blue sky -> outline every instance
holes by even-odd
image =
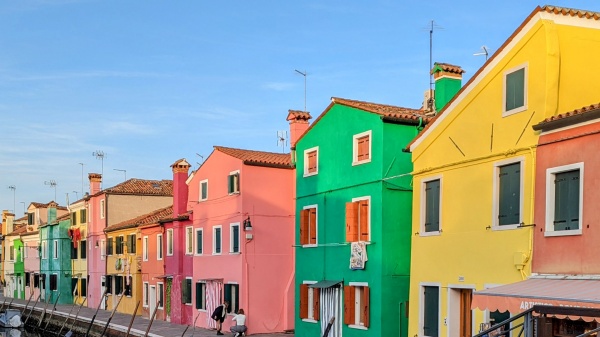
[[[314,0],[292,1],[220,1],[0,0],[0,209],[17,209],[17,215],[22,215],[23,203],[51,201],[55,197],[64,206],[67,192],[71,201],[81,197],[83,162],[84,190],[88,189],[87,172],[104,172],[103,188],[117,184],[126,178],[171,179],[170,164],[183,156],[196,167],[211,152],[214,145],[278,152],[276,132],[290,128],[285,120],[288,109],[304,109],[304,79],[295,69],[307,72],[307,109],[316,118],[327,106],[333,96],[415,108],[419,108],[429,80],[429,24],[435,20],[433,60],[462,66],[467,80],[486,61],[484,56],[473,56],[484,45],[494,52],[539,3],[527,0],[487,1],[332,1]],[[552,5],[600,11],[600,3],[593,1],[573,1],[555,0]],[[95,150],[106,153],[103,162],[92,155]],[[52,180],[57,183],[56,189],[44,183]]]

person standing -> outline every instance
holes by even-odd
[[[247,330],[247,328],[245,324],[246,318],[245,313],[244,315],[244,310],[240,308],[237,314],[231,319],[236,322],[236,325],[231,327],[230,331],[236,333],[234,337],[238,337],[244,335]]]
[[[215,320],[217,325],[217,335],[223,335],[222,331],[221,333],[222,328],[222,324],[224,321],[227,313],[227,309],[229,304],[228,301],[224,301],[222,305],[218,306],[213,312],[211,316],[211,318]]]

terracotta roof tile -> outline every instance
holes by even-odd
[[[149,213],[106,227],[104,230],[105,232],[109,232],[117,230],[136,227],[142,225],[156,223],[163,219],[168,218],[173,216],[173,207],[171,204],[170,206],[155,210]]]
[[[533,130],[540,130],[544,129],[549,128],[562,122],[566,122],[572,120],[575,122],[575,119],[582,119],[587,117],[593,113],[596,114],[600,112],[600,103],[590,105],[564,113],[552,116],[548,118],[533,126]],[[589,116],[591,117],[598,117],[596,116]]]
[[[251,150],[240,149],[218,146],[214,146],[214,149],[233,157],[237,158],[243,161],[244,164],[248,165],[261,166],[285,168],[292,168],[291,161],[291,157],[289,154],[268,152]]]
[[[433,69],[431,71],[432,75],[436,70],[441,70],[447,72],[458,74],[462,74],[466,72],[459,66],[454,65],[446,63],[441,63],[435,62],[434,65]]]
[[[27,220],[28,216],[26,215],[22,217],[14,220],[15,222],[18,221],[23,221]]]
[[[563,7],[559,7],[546,5],[541,8],[545,12],[556,14],[562,14],[562,15],[575,17],[598,20],[600,19],[600,13],[596,12],[576,9]]]
[[[286,119],[287,121],[294,120],[303,120],[307,121],[312,118],[311,114],[308,112],[296,110],[288,110],[288,115]]]
[[[425,116],[425,111],[420,109],[415,109],[382,104],[368,102],[334,97],[332,99],[333,103],[339,104],[378,114],[386,117],[399,118],[409,120],[415,120],[417,121],[421,118],[428,120],[430,118]]]
[[[13,232],[7,234],[6,236],[16,236],[27,232],[27,226],[22,226],[14,230],[13,231]]]
[[[109,188],[103,190],[93,195],[99,195],[104,193],[109,194],[118,194],[141,195],[171,196],[173,195],[173,184],[172,180],[148,180],[132,178],[124,182]]]
[[[37,202],[31,202],[30,205],[32,205],[37,208],[47,208],[51,205],[49,204],[56,203],[53,201],[51,201],[45,204]],[[58,206],[55,208],[62,210],[66,210],[68,209],[64,206]]]

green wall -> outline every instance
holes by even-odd
[[[15,239],[13,242],[15,252],[14,273],[16,277],[17,281],[17,286],[14,292],[14,298],[24,299],[25,297],[24,291],[25,287],[24,270],[24,257],[22,251],[23,243],[21,239]]]
[[[48,248],[47,259],[41,259],[41,264],[40,273],[45,275],[46,280],[45,287],[45,297],[50,304],[55,302],[59,293],[61,294],[57,304],[73,304],[73,296],[71,286],[72,273],[71,262],[71,252],[72,242],[68,235],[68,230],[71,224],[70,218],[59,222],[53,222],[40,228],[40,236],[41,242],[46,241]],[[57,274],[57,291],[50,290],[50,274]],[[58,241],[58,256],[54,257],[54,241]]]

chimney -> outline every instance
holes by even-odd
[[[8,210],[3,210],[2,215],[2,230],[1,234],[5,235],[14,231],[14,214],[9,212]]]
[[[444,106],[457,94],[461,87],[462,75],[465,71],[461,67],[445,63],[438,63],[436,62],[431,72],[433,74],[435,83],[435,90],[434,94],[435,108],[436,112],[441,111]]]
[[[90,183],[90,195],[93,195],[99,192],[101,189],[102,175],[97,173],[89,173],[88,176]]]
[[[308,128],[309,124],[308,120],[312,118],[309,112],[300,111],[294,110],[289,110],[286,120],[289,121],[290,127],[290,145],[294,148],[298,140]]]
[[[52,201],[47,205],[47,223],[49,224],[54,222],[57,218],[57,208],[58,204],[56,202]]]
[[[187,212],[188,190],[188,186],[186,182],[188,175],[188,171],[191,166],[185,159],[181,159],[172,164],[171,166],[173,174],[173,216],[176,217]]]

